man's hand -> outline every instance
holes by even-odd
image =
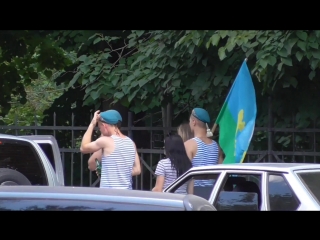
[[[100,117],[100,110],[99,110],[95,112],[92,120],[89,126],[82,139],[80,150],[83,153],[92,153],[97,151],[103,148],[104,147],[99,145],[102,145],[98,143],[101,138],[98,138],[96,141],[92,142],[91,141],[92,133]]]
[[[100,110],[97,110],[94,114],[93,118],[91,122],[91,124],[95,127],[98,121],[99,121],[100,115]]]

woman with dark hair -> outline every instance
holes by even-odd
[[[151,190],[154,191],[161,192],[174,181],[192,167],[192,164],[189,158],[188,158],[182,138],[178,135],[168,134],[164,141],[166,158],[159,161],[155,173],[157,176],[155,187]],[[179,189],[174,192],[178,193],[187,194],[187,184],[183,184]]]

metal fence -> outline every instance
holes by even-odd
[[[312,162],[319,163],[320,157],[318,137],[319,138],[320,129],[314,127],[307,129],[285,128],[274,128],[272,124],[272,116],[270,110],[269,115],[269,125],[266,127],[256,127],[252,142],[259,133],[264,132],[267,137],[265,145],[266,149],[254,150],[249,150],[246,155],[245,162]],[[50,134],[56,137],[60,150],[65,173],[66,185],[73,186],[97,186],[98,180],[96,174],[88,170],[87,165],[89,154],[81,154],[79,148],[82,137],[88,126],[74,126],[74,116],[72,116],[71,122],[71,126],[56,126],[56,115],[54,114],[53,118],[54,122],[53,126],[38,126],[36,123],[35,126],[19,126],[18,120],[14,125],[6,126],[0,126],[0,132],[15,135],[24,135],[33,134],[46,135]],[[142,170],[141,175],[134,177],[133,180],[134,189],[147,190],[151,190],[155,183],[155,176],[154,171],[158,161],[164,157],[163,152],[163,131],[176,131],[174,127],[169,128],[157,127],[136,127],[132,126],[132,114],[128,113],[129,123],[127,127],[123,127],[122,131],[136,142],[141,162]],[[293,140],[297,134],[307,134],[310,145],[308,149],[297,149],[293,142],[291,151],[277,150],[274,146],[274,135],[279,133],[284,134],[289,134]],[[149,148],[143,148],[135,141],[140,138],[149,142]]]
[[[57,117],[55,113],[53,116],[53,126],[42,126],[38,125],[35,119],[35,126],[20,126],[17,118],[15,118],[14,124],[8,126],[4,125],[0,125],[0,133],[10,134],[15,136],[24,135],[53,135],[57,140],[61,154],[61,158],[64,170],[65,180],[67,186],[98,186],[99,180],[94,172],[90,172],[87,167],[87,162],[91,154],[82,154],[79,150],[81,139],[87,128],[87,126],[74,126],[74,115],[71,116],[71,126],[56,126],[56,119]],[[141,163],[141,173],[139,176],[133,177],[133,183],[134,189],[145,190],[151,190],[155,182],[155,176],[154,172],[157,162],[164,157],[163,144],[163,139],[162,134],[164,130],[169,131],[175,131],[177,128],[149,127],[132,127],[132,113],[128,113],[129,125],[128,127],[122,127],[121,129],[123,133],[134,139],[135,132],[139,134],[136,138],[140,138],[141,132],[148,132],[150,145],[150,148],[141,148],[137,145]],[[99,133],[96,127],[93,138],[97,138]]]

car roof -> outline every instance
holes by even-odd
[[[96,201],[108,201],[133,203],[142,204],[157,205],[182,208],[185,195],[173,193],[154,192],[137,190],[117,189],[113,189],[90,187],[78,187],[56,186],[53,187],[49,186],[0,186],[0,197],[26,198],[51,199],[85,200]]]
[[[14,138],[17,136],[6,134],[0,133],[0,138],[2,136],[3,137],[7,137]]]
[[[200,167],[194,167],[188,171],[192,171],[217,170],[254,170],[265,171],[282,172],[286,172],[302,170],[320,170],[320,164],[296,163],[238,163],[234,164],[220,164],[208,166]]]
[[[30,142],[30,140],[26,138],[23,138],[19,136],[17,136],[5,134],[0,133],[0,138],[2,138],[14,140],[19,140],[23,141]]]
[[[25,136],[21,135],[16,137],[25,139],[38,140],[45,140],[56,141],[55,137],[52,135],[23,135]]]

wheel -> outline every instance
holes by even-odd
[[[17,185],[32,185],[30,181],[21,173],[15,170],[6,168],[0,168],[0,186]]]

